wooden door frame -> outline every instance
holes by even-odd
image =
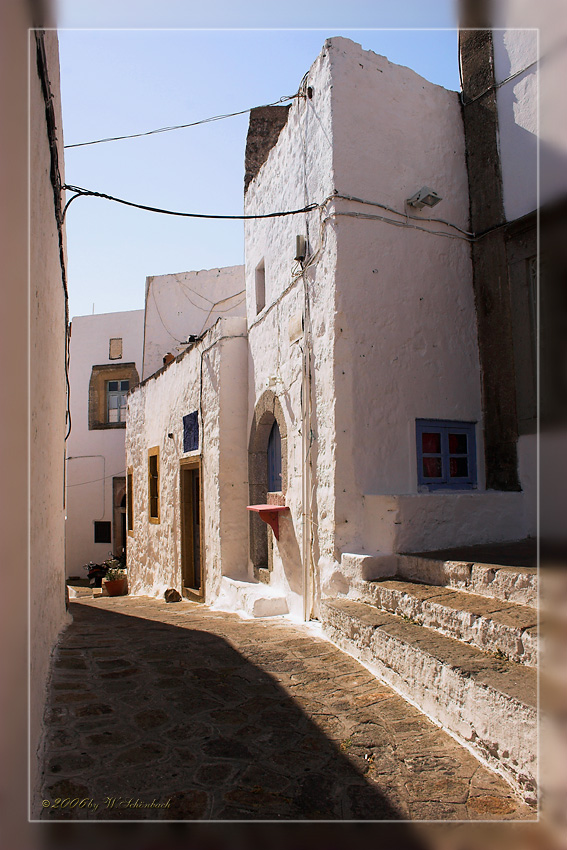
[[[203,493],[202,462],[201,456],[185,458],[180,460],[179,492],[180,502],[180,520],[181,538],[180,555],[181,591],[183,596],[194,601],[205,602],[205,579],[206,569],[204,553],[204,530]],[[200,558],[201,586],[199,590],[188,588],[184,586],[185,544],[185,536],[186,538],[183,495],[183,473],[196,469],[199,474],[199,512]]]

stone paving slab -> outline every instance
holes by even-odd
[[[142,597],[81,599],[70,603],[73,622],[63,634],[55,655],[47,707],[41,799],[32,801],[32,811],[43,820],[493,820],[533,820],[537,814],[514,795],[509,785],[482,765],[467,751],[353,659],[322,638],[283,618],[250,621],[187,601],[174,604]]]

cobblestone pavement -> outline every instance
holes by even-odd
[[[47,709],[42,797],[32,804],[41,819],[120,820],[314,820],[401,820],[534,819],[535,813],[514,796],[507,784],[354,660],[323,639],[282,618],[248,620],[185,601],[174,604],[143,597],[99,598],[71,602],[73,622],[64,633],[55,656]]]

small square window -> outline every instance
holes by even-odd
[[[416,420],[417,457],[418,463],[418,484],[420,488],[429,490],[440,489],[472,489],[476,487],[476,462],[475,423],[443,420]]]
[[[111,543],[111,521],[94,521],[94,543]]]

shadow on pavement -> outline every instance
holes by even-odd
[[[403,817],[393,801],[377,791],[341,750],[341,742],[328,738],[269,673],[247,659],[225,639],[197,627],[204,621],[187,614],[183,627],[74,603],[72,607],[74,621],[63,637],[54,665],[54,674],[48,704],[43,795],[50,805],[40,813],[45,820],[271,820],[397,820]],[[264,648],[259,640],[252,649],[264,656],[259,662],[270,671],[310,672],[301,657]],[[419,847],[408,824],[399,824],[397,847]],[[81,800],[71,808],[71,803],[54,808],[55,799]],[[324,701],[324,691],[313,696]],[[65,826],[52,824],[53,831]]]

